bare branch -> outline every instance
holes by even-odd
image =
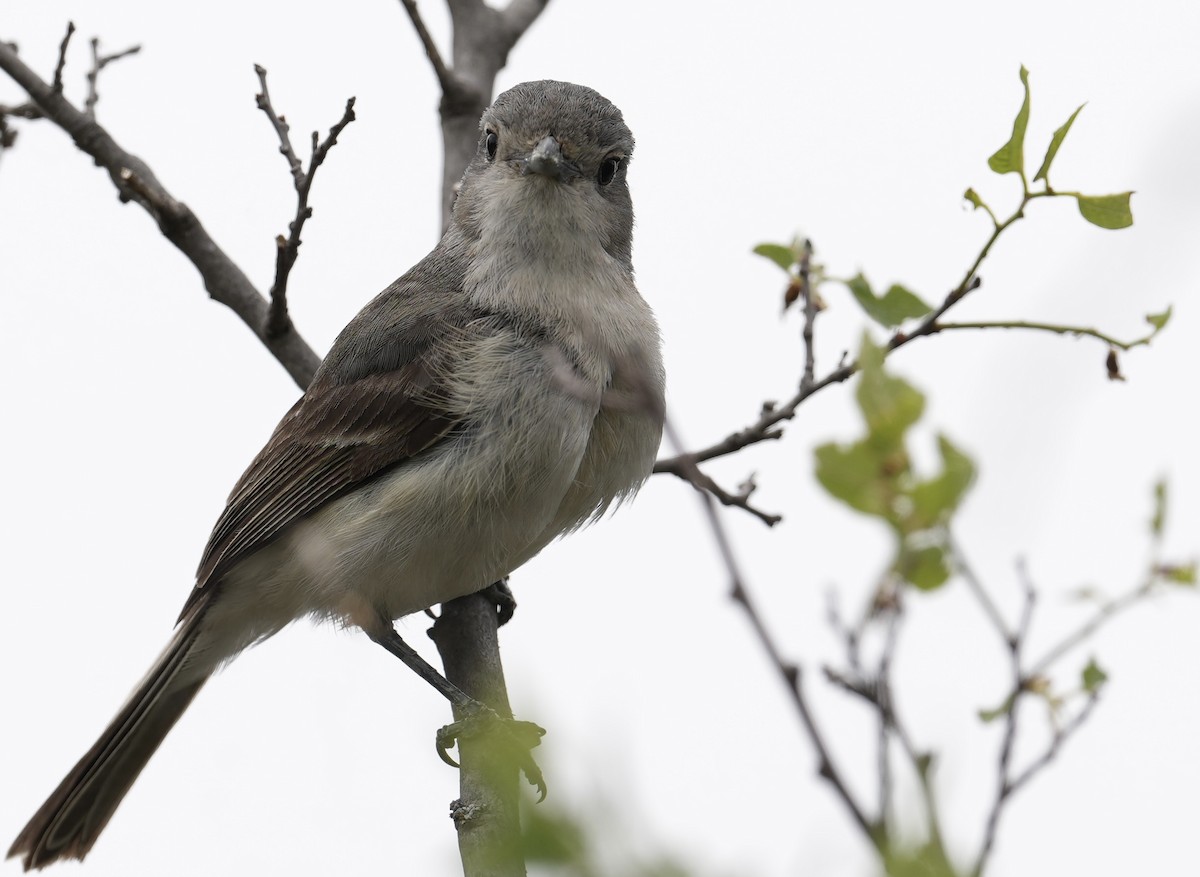
[[[508,53],[534,17],[519,2],[506,23],[497,11],[479,0],[447,0],[454,28],[450,64],[442,56],[418,12],[415,0],[401,0],[429,59],[443,93],[439,105],[443,142],[441,232],[449,227],[458,184],[477,147],[479,118],[491,98],[496,76],[507,60]],[[447,678],[469,692],[490,691],[506,699],[505,682],[495,635],[495,607],[477,596],[468,596],[443,605],[443,612],[436,625],[438,646],[443,656]],[[461,800],[454,805],[456,814],[469,807],[484,808],[487,825],[503,825],[505,835],[519,837],[515,777],[490,774],[470,751],[473,744],[459,745],[463,756],[460,783]],[[500,873],[478,862],[479,851],[488,847],[469,823],[456,819],[461,856],[466,874]],[[505,865],[504,873],[524,874],[525,868],[520,856]],[[492,635],[479,636],[480,629]]]
[[[43,112],[34,104],[29,101],[19,105],[13,106],[0,104],[0,117],[10,116],[30,120],[37,120],[45,117]]]
[[[799,272],[798,277],[800,292],[804,299],[804,325],[802,334],[805,351],[805,361],[804,370],[800,385],[801,390],[811,388],[815,380],[814,326],[818,310],[815,292],[811,284],[810,269],[813,250],[811,240],[805,239],[799,261]]]
[[[255,96],[256,104],[267,116],[280,141],[279,151],[285,157],[296,189],[299,190],[304,178],[301,161],[296,154],[290,139],[290,127],[284,118],[277,114],[271,101],[267,81],[267,70],[256,63],[254,69],[260,83],[261,91]]]
[[[504,67],[510,51],[549,1],[516,0],[503,10],[498,10],[479,0],[447,0],[453,27],[452,49],[448,62],[437,49],[417,12],[415,0],[401,0],[433,66],[443,92],[439,107],[444,147],[444,160],[442,186],[442,232],[448,227],[459,181],[476,148],[479,117],[490,101],[497,74]]]
[[[1041,675],[1066,654],[1090,638],[1105,624],[1152,593],[1155,580],[1151,577],[1147,581],[1118,597],[1105,603],[1088,619],[1076,629],[1057,643],[1032,665],[1029,675]]]
[[[711,478],[693,465],[690,469],[686,467],[682,468],[682,477],[699,490],[708,492],[725,506],[741,508],[756,517],[771,528],[782,520],[782,516],[765,512],[751,505],[749,500],[756,487],[752,476],[739,489],[737,493],[730,493],[723,489]]]
[[[517,768],[496,757],[480,740],[460,739],[460,798],[450,805],[457,832],[464,875],[489,875],[493,877],[515,877],[526,874],[520,843]],[[447,678],[469,695],[505,717],[512,717],[498,646],[498,617],[496,605],[482,592],[444,603],[440,617],[429,631],[443,661]]]
[[[1019,329],[1046,332],[1055,334],[1094,338],[1112,347],[1127,351],[1139,346],[1148,345],[1157,333],[1156,331],[1130,341],[1124,341],[1094,328],[1020,320],[998,321],[948,322],[936,324],[931,333],[951,330],[986,329]]]
[[[5,150],[12,148],[16,142],[18,131],[14,128],[9,126],[8,121],[9,117],[21,118],[29,120],[36,120],[44,117],[41,111],[34,104],[27,102],[21,105],[11,106],[0,104],[0,155]]]
[[[308,201],[317,170],[345,127],[355,119],[354,96],[348,99],[342,118],[333,126],[325,140],[318,143],[318,132],[312,132],[312,152],[306,173],[290,139],[290,128],[284,116],[278,114],[273,106],[268,89],[266,69],[256,63],[255,71],[259,79],[261,90],[256,96],[256,104],[268,118],[280,142],[279,150],[287,162],[297,196],[297,208],[294,218],[289,224],[289,235],[285,238],[281,235],[276,237],[275,278],[269,294],[270,303],[263,330],[267,338],[278,338],[292,329],[287,302],[287,282],[298,255],[304,223],[312,216],[313,210]]]
[[[174,198],[162,185],[145,162],[121,148],[105,129],[75,107],[22,62],[11,45],[0,41],[0,68],[25,89],[42,113],[71,136],[78,147],[108,172],[122,199],[135,201],[155,219],[161,231],[196,267],[210,296],[233,310],[254,332],[300,386],[305,388],[319,364],[319,358],[293,328],[275,339],[265,336],[265,326],[268,304],[237,265],[218,247],[189,208]]]
[[[723,562],[730,577],[730,596],[745,610],[757,637],[772,664],[787,685],[804,728],[818,756],[820,776],[827,780],[866,836],[882,854],[883,840],[879,832],[879,827],[868,819],[836,766],[804,692],[802,670],[799,665],[785,661],[769,632],[747,588],[732,546],[710,492],[698,491],[709,525]],[[669,444],[678,450],[682,444],[669,418],[665,418],[664,428]],[[680,477],[691,481],[700,474],[694,472]],[[689,456],[681,454],[677,459],[687,460]]]
[[[1032,586],[1026,582],[1025,599],[1020,622],[1014,632],[1005,640],[1009,651],[1013,691],[1006,704],[1002,742],[997,764],[996,794],[986,820],[984,836],[979,853],[972,871],[973,877],[980,876],[993,849],[1000,817],[1011,793],[1011,764],[1018,727],[1018,715],[1021,694],[1027,690],[1028,676],[1022,669],[1022,654],[1036,599],[1036,593]]]
[[[800,390],[784,406],[765,409],[757,422],[704,449],[686,455],[696,463],[731,454],[758,442],[779,438],[781,433],[776,427],[783,422],[794,418],[797,408],[808,398],[828,386],[846,381],[858,371],[859,365],[856,361],[841,364],[822,379],[807,385],[802,380]],[[948,294],[942,304],[909,333],[896,332],[889,340],[884,351],[889,354],[917,338],[937,333],[937,320],[948,310],[981,285],[981,279],[971,274],[965,286],[957,287]],[[669,473],[679,475],[683,460],[682,455],[657,461],[653,469],[654,474]]]
[[[954,538],[948,534],[947,541],[951,549],[954,564],[972,594],[976,598],[988,619],[1000,637],[1006,644],[1010,644],[1014,636],[997,605],[969,563]]]
[[[299,237],[294,233],[285,238],[282,234],[275,237],[276,254],[275,265],[275,280],[269,293],[269,307],[264,326],[266,337],[277,337],[289,330],[293,325],[289,313],[287,301],[287,282],[291,269],[298,255]],[[288,224],[294,228],[295,222]]]
[[[512,37],[514,43],[521,37],[541,14],[548,4],[549,0],[513,0],[503,9],[502,16]]]
[[[87,118],[95,119],[95,107],[99,99],[97,88],[98,77],[101,70],[109,64],[117,60],[139,53],[141,49],[141,45],[136,45],[121,51],[104,56],[99,53],[99,39],[94,37],[90,41],[92,57],[92,65],[87,75],[88,89],[84,107],[84,112]]]
[[[857,371],[858,365],[854,362],[837,368],[822,379],[807,387],[802,387],[796,395],[781,407],[770,406],[765,408],[756,422],[747,427],[704,449],[658,460],[652,469],[655,474],[668,473],[683,477],[682,473],[689,461],[694,465],[712,459],[731,454],[758,442],[781,438],[782,432],[775,428],[781,423],[793,418],[798,407],[810,396],[830,385],[843,382],[848,379]]]
[[[1059,752],[1062,746],[1090,717],[1099,701],[1099,691],[1093,691],[1088,696],[1086,703],[1070,721],[1053,735],[1052,741],[1044,753],[1028,766],[1009,783],[1008,792],[1009,797],[1015,793],[1044,768],[1050,764]]]
[[[74,23],[69,20],[66,32],[60,44],[58,58],[53,76],[52,89],[56,94],[62,94],[63,90],[63,74],[65,67],[67,52],[71,38],[76,29]]]
[[[879,806],[880,822],[886,829],[893,793],[893,782],[891,758],[891,736],[896,724],[891,687],[891,668],[897,643],[902,610],[902,605],[897,597],[892,610],[888,612],[885,631],[884,645],[877,665],[875,689],[876,693],[877,724],[876,756],[879,784]]]
[[[347,101],[342,118],[331,128],[326,138],[318,144],[317,139],[317,132],[313,132],[312,137],[313,152],[308,173],[308,184],[311,188],[311,180],[318,166],[322,164],[331,148],[337,143],[337,139],[348,124],[355,120],[354,106],[356,99],[352,96]]]
[[[422,44],[440,85],[443,93],[450,93],[458,89],[461,85],[446,64],[432,37],[419,13],[415,0],[400,0],[404,7]]]

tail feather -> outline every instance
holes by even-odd
[[[107,728],[43,804],[14,841],[6,856],[22,856],[25,870],[41,868],[61,859],[84,859],[147,762],[206,681],[209,672],[180,674],[198,634],[201,612],[192,612],[179,628],[171,642]]]

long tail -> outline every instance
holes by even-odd
[[[180,625],[170,643],[114,719],[27,824],[9,849],[7,857],[22,856],[25,870],[41,868],[61,859],[84,859],[146,764],[212,672],[198,669],[187,658],[199,632],[203,608],[198,606]]]

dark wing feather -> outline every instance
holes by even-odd
[[[197,575],[197,584],[184,607],[184,614],[200,597],[206,585],[217,581],[235,564],[279,536],[290,525],[436,443],[454,429],[455,421],[438,405],[433,366],[421,356],[393,371],[365,375],[345,384],[319,374],[310,390],[285,416],[262,451],[237,483],[207,545]]]

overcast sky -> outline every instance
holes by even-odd
[[[983,267],[984,286],[957,311],[962,319],[1026,318],[1094,326],[1126,338],[1144,333],[1143,315],[1174,305],[1174,321],[1153,346],[1124,356],[1125,384],[1104,380],[1104,348],[1090,341],[999,332],[931,338],[907,347],[890,365],[930,395],[914,451],[929,462],[940,430],[977,460],[982,474],[963,511],[958,539],[1007,612],[1019,606],[1014,561],[1022,556],[1043,593],[1033,647],[1046,647],[1084,615],[1066,596],[1083,584],[1117,593],[1136,584],[1147,560],[1151,484],[1164,475],[1173,487],[1166,555],[1193,559],[1200,550],[1195,354],[1200,190],[1200,6],[1190,2],[836,3],[555,0],[511,56],[498,86],[551,77],[589,84],[621,106],[639,144],[630,170],[639,286],[664,327],[670,407],[687,439],[706,444],[751,421],[764,400],[789,396],[802,364],[798,318],[779,319],[781,274],[749,252],[756,243],[808,233],[832,273],[901,282],[936,301],[958,281],[989,231],[960,198],[971,185],[1000,210],[1015,204],[1014,178],[991,175],[985,160],[1008,136],[1020,100],[1019,65],[1031,70],[1030,163],[1078,104],[1088,100],[1055,163],[1056,186],[1098,194],[1133,189],[1134,228],[1116,233],[1087,225],[1069,202],[1036,203]],[[7,604],[1,618],[0,839],[6,843],[100,731],[165,642],[227,492],[298,391],[235,317],[206,298],[195,271],[57,128],[21,123],[17,148],[0,157],[0,358],[6,396],[3,546]],[[702,875],[867,875],[871,857],[825,785],[787,698],[735,605],[689,487],[660,475],[618,516],[548,549],[513,578],[521,609],[501,638],[515,711],[551,729],[541,752],[555,802],[608,811],[620,844],[680,856]],[[359,114],[319,175],[289,302],[300,331],[322,353],[349,317],[436,243],[440,160],[436,83],[399,4],[43,2],[0,17],[0,35],[48,79],[67,19],[80,28],[66,74],[68,98],[81,102],[88,36],[112,50],[140,42],[143,52],[103,71],[98,118],[123,146],[143,158],[262,290],[271,284],[274,239],[294,212],[292,188],[269,125],[254,105],[254,62],[269,68],[272,95],[298,135],[334,123],[352,94]],[[129,795],[87,862],[87,874],[454,874],[458,857],[447,811],[458,777],[436,759],[431,740],[447,714],[436,695],[360,635],[299,624],[242,657],[205,690]],[[1200,721],[1200,604],[1176,593],[1135,611],[1061,666],[1064,688],[1093,653],[1112,676],[1099,711],[1048,772],[1014,800],[1002,826],[993,875],[1180,873],[1193,862]],[[744,514],[725,514],[753,588],[784,651],[814,671],[838,654],[823,617],[830,587],[854,610],[888,561],[887,533],[827,500],[812,478],[812,447],[859,433],[851,384],[814,397],[784,437],[711,467],[727,487],[757,471],[760,505],[786,516],[771,532]],[[942,753],[937,780],[952,850],[974,851],[994,779],[997,732],[974,715],[1004,697],[1005,655],[960,583],[914,599],[898,666],[900,704],[921,744]],[[872,787],[871,717],[809,675],[834,750],[865,797]],[[845,291],[831,286],[818,331],[818,370],[831,369],[865,323]],[[448,26],[437,0],[422,3],[432,32],[446,46]],[[1031,709],[1022,762],[1042,746],[1044,725]],[[423,617],[400,627],[428,655]],[[19,89],[2,80],[0,102],[19,103]]]

